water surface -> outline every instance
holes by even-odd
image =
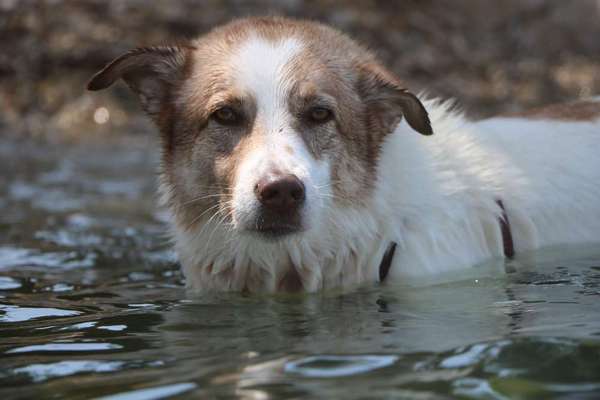
[[[490,265],[427,282],[413,282],[395,286],[371,286],[352,293],[329,292],[317,295],[238,296],[229,295],[195,298],[186,295],[179,269],[168,245],[161,214],[155,206],[154,185],[156,162],[154,144],[138,137],[66,146],[0,139],[0,378],[0,399],[63,398],[84,399],[100,397],[117,399],[208,398],[228,399],[315,398],[503,399],[600,398],[600,248],[558,248],[519,258],[511,263]]]

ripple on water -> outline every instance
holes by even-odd
[[[502,341],[492,345],[488,344],[478,344],[465,348],[461,348],[455,351],[455,354],[444,359],[440,362],[440,367],[445,368],[462,368],[471,366],[476,364],[486,357],[494,358],[498,356],[502,348],[510,343],[509,341]]]
[[[317,355],[303,358],[285,363],[284,371],[290,373],[298,374],[306,377],[325,378],[348,376],[365,373],[392,365],[398,360],[398,356],[388,355],[340,355],[336,356],[332,355]]]
[[[523,398],[551,398],[560,393],[583,393],[595,396],[583,398],[598,398],[600,387],[597,370],[600,365],[600,343],[596,341],[580,341],[558,338],[516,338],[516,339],[482,343],[459,348],[446,354],[435,357],[436,361],[422,363],[418,368],[421,373],[443,370],[456,371],[459,377],[451,382],[452,394],[471,398],[492,398],[496,399]]]
[[[502,395],[498,393],[492,388],[487,380],[483,379],[467,377],[465,378],[458,379],[452,383],[453,392],[457,395],[477,399],[505,399]]]
[[[0,322],[22,322],[40,318],[77,316],[81,314],[81,312],[72,310],[53,308],[23,307],[10,305],[0,304],[0,312],[5,313],[0,316]]]
[[[89,322],[84,322],[66,326],[59,329],[61,331],[75,331],[92,328],[92,327],[96,326],[97,322],[95,321],[87,321]]]
[[[38,251],[29,249],[3,246],[5,247],[0,247],[0,270],[5,269],[10,269],[23,266],[37,266],[62,269],[67,270],[79,268],[85,268],[92,267],[95,263],[97,256],[94,252],[87,252],[82,255],[75,251],[63,252],[48,252],[42,253]]]
[[[64,343],[51,343],[40,345],[33,345],[14,348],[6,351],[6,354],[24,353],[43,352],[82,352],[97,351],[118,350],[124,348],[121,345],[112,343],[102,343],[98,342],[90,343]]]
[[[0,290],[11,290],[21,288],[22,286],[21,282],[13,278],[0,276]]]
[[[42,364],[33,364],[14,369],[12,373],[18,375],[23,374],[27,375],[35,382],[41,382],[52,378],[61,377],[72,375],[79,373],[87,373],[92,372],[97,373],[117,371],[122,368],[125,363],[121,361],[107,361],[85,360],[77,360],[75,361],[62,361],[54,363]]]
[[[65,283],[56,283],[49,287],[48,290],[55,293],[59,293],[71,291],[75,288],[73,285]]]
[[[121,324],[117,325],[108,325],[98,326],[98,329],[111,331],[118,332],[127,329],[127,325]]]
[[[600,391],[600,384],[595,382],[587,383],[557,384],[548,383],[525,379],[513,378],[492,378],[488,380],[479,378],[470,378],[458,379],[452,383],[452,388],[455,395],[476,399],[510,399],[515,398],[524,399],[528,398],[537,399],[556,398],[593,399],[597,399]]]
[[[149,388],[130,391],[120,393],[99,398],[98,400],[156,400],[170,397],[185,393],[198,387],[197,384],[189,382],[190,383],[181,383]]]

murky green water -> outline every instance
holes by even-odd
[[[544,399],[553,398],[600,399],[600,249],[555,249],[505,265],[484,267],[446,278],[446,283],[434,282],[368,288],[349,294],[254,296],[225,295],[207,298],[186,298],[179,271],[167,243],[161,218],[154,205],[155,148],[137,138],[99,145],[55,146],[0,140],[0,399],[63,398],[85,399],[106,396],[115,399],[204,398],[243,398],[260,400],[273,398]]]

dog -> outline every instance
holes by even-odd
[[[159,195],[169,214],[172,237],[189,288],[199,291],[286,292],[356,287],[371,282],[397,282],[407,277],[437,274],[547,246],[598,242],[600,237],[600,98],[472,122],[446,102],[415,95],[370,52],[337,30],[318,23],[276,17],[237,19],[183,45],[137,48],[112,61],[89,81],[88,90],[105,89],[121,78],[138,95],[142,107],[161,131],[162,161]]]

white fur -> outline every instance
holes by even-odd
[[[501,212],[495,200],[503,200],[517,252],[561,244],[595,243],[600,239],[600,119],[593,122],[568,122],[514,118],[497,118],[471,123],[438,102],[426,102],[435,133],[430,139],[410,135],[410,128],[402,123],[384,147],[381,165],[381,184],[376,197],[389,206],[398,225],[400,244],[390,272],[390,279],[463,268],[503,255],[503,243],[498,218]]]
[[[275,169],[282,173],[295,175],[305,184],[307,204],[303,213],[304,224],[309,227],[318,220],[318,213],[322,208],[317,188],[328,186],[329,166],[326,160],[318,162],[311,155],[297,133],[293,132],[291,125],[293,119],[288,109],[288,95],[292,83],[286,68],[291,60],[303,47],[295,38],[288,38],[274,43],[255,37],[244,43],[230,62],[236,73],[236,85],[256,99],[257,113],[255,124],[260,127],[260,133],[265,136],[263,143],[244,159],[233,190],[234,223],[241,227],[256,219],[254,215],[259,205],[254,192],[254,188],[259,179]]]
[[[292,37],[286,38],[276,42],[271,42],[258,37],[252,37],[243,43],[229,62],[236,75],[236,84],[253,94],[258,104],[259,112],[267,126],[275,128],[281,123],[279,119],[284,115],[287,108],[286,96],[292,82],[286,72],[286,67],[292,58],[302,50],[302,44],[296,39]]]
[[[257,206],[252,187],[258,178],[273,166],[297,175],[307,186],[307,205],[305,214],[310,230],[275,241],[268,241],[256,236],[239,234],[230,227],[210,220],[197,232],[174,229],[177,248],[189,286],[196,289],[274,291],[291,264],[296,268],[307,291],[331,287],[345,287],[378,280],[378,265],[390,241],[398,244],[388,280],[393,280],[469,267],[495,257],[503,257],[503,244],[499,221],[501,211],[496,201],[501,199],[505,206],[517,252],[558,244],[598,242],[600,237],[600,122],[569,122],[498,118],[472,123],[441,102],[425,101],[435,135],[424,138],[403,122],[386,138],[379,163],[376,187],[367,208],[343,208],[334,205],[331,199],[328,162],[315,160],[292,129],[286,99],[290,84],[285,73],[285,64],[302,48],[299,43],[290,39],[274,44],[253,38],[243,46],[231,61],[239,80],[235,83],[254,94],[257,101],[257,117],[266,137],[265,143],[244,160],[234,189],[235,221],[239,222],[251,217]],[[282,150],[286,145],[293,149],[291,155]]]

